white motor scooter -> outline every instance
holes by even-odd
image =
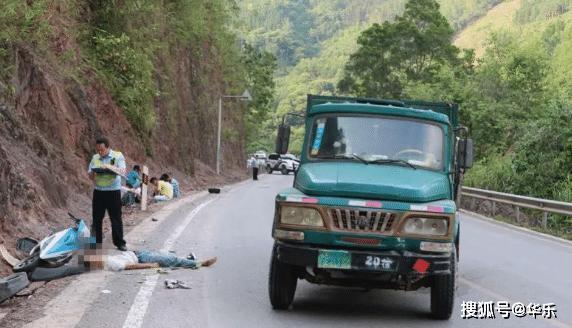
[[[28,256],[16,264],[13,268],[13,272],[31,272],[37,267],[43,267],[52,268],[61,266],[68,262],[72,257],[74,252],[82,248],[89,243],[94,243],[94,239],[90,235],[90,231],[83,219],[77,218],[70,213],[67,213],[74,222],[74,226],[64,230],[55,233],[45,238],[36,244],[30,251]]]

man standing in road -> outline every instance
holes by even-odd
[[[255,156],[252,156],[251,159],[251,164],[253,175],[253,180],[258,180],[258,172],[259,166],[258,161]]]
[[[112,237],[113,243],[118,249],[123,251],[127,250],[125,241],[123,237],[122,212],[121,195],[121,178],[125,173],[126,166],[124,157],[122,153],[111,149],[107,138],[102,137],[96,140],[96,153],[92,158],[88,170],[89,177],[94,183],[94,187],[92,209],[92,230],[95,234],[97,244],[101,244],[103,239],[102,226],[102,222],[106,211],[108,212],[112,226]]]

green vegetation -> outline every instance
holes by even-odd
[[[446,19],[439,11],[439,5],[436,1],[418,0],[410,0],[406,5],[405,12],[392,23],[375,24],[363,32],[358,39],[359,48],[350,58],[345,70],[345,75],[338,85],[340,91],[364,97],[398,98],[402,95],[404,83],[416,81],[420,82],[432,80],[435,73],[442,65],[454,65],[458,62],[457,54],[459,50],[451,44],[453,32]]]
[[[43,17],[47,5],[45,1],[35,1],[30,4],[24,1],[16,0],[5,0],[0,8],[0,94],[4,92],[12,93],[12,89],[6,84],[14,68],[14,52],[16,44],[32,44],[39,48],[39,50],[45,50],[45,44],[41,41],[49,37],[49,28]]]
[[[540,1],[532,0],[523,0],[523,4],[516,14],[516,22],[521,24],[528,23],[540,20],[544,20],[554,18],[568,12],[572,7],[572,0],[544,0]]]
[[[157,124],[159,106],[168,107],[160,114],[171,130],[176,130],[181,119],[193,115],[188,111],[181,111],[177,95],[177,70],[185,59],[193,66],[189,79],[194,89],[207,91],[212,93],[222,86],[224,94],[236,94],[248,87],[254,100],[235,117],[251,127],[256,126],[255,121],[266,121],[274,96],[273,74],[276,67],[274,55],[247,45],[242,47],[231,27],[232,21],[238,10],[233,0],[172,0],[166,1],[144,0],[133,1],[99,0],[82,1],[66,0],[55,2],[40,0],[33,1],[7,0],[0,5],[0,95],[4,96],[12,91],[11,79],[16,58],[14,53],[23,48],[52,65],[62,76],[71,78],[81,83],[88,83],[94,72],[108,90],[146,146],[149,155],[152,136]],[[67,49],[63,54],[55,54],[54,45],[62,35],[71,39],[73,44],[78,44],[82,49]],[[220,95],[211,93],[207,98],[201,94],[196,99],[199,106],[206,106]],[[256,132],[248,135],[249,140],[256,138]],[[259,131],[255,127],[247,131]],[[214,79],[215,83],[209,83],[209,79]]]
[[[128,119],[138,131],[145,135],[149,135],[153,130],[155,123],[155,117],[152,105],[154,97],[158,96],[153,77],[154,67],[150,57],[138,51],[132,46],[130,37],[125,34],[117,36],[108,33],[103,30],[93,37],[91,49],[96,60],[96,64],[101,70],[102,75],[118,104],[123,108]]]
[[[239,35],[256,49],[263,49],[272,53],[277,57],[278,69],[276,79],[276,98],[272,106],[274,114],[267,121],[259,123],[258,127],[264,127],[255,144],[251,144],[251,150],[259,146],[270,151],[273,147],[273,134],[283,115],[288,112],[300,112],[304,110],[306,97],[308,93],[329,95],[336,94],[336,85],[343,76],[345,65],[351,54],[357,50],[356,40],[361,32],[374,24],[392,20],[404,11],[406,0],[365,0],[361,1],[343,0],[239,0],[241,11]],[[441,0],[442,11],[455,29],[464,26],[473,19],[483,14],[500,0]],[[301,128],[293,130],[291,149],[293,153],[299,153],[302,139]]]
[[[222,22],[227,21],[228,10],[226,1],[170,1],[164,4],[160,2],[150,0],[119,2],[112,0],[93,0],[88,3],[91,15],[85,27],[86,36],[83,45],[90,57],[96,70],[107,85],[117,103],[122,107],[129,121],[144,140],[149,140],[155,126],[155,117],[154,100],[163,94],[173,95],[174,85],[164,75],[169,75],[173,65],[170,52],[181,48],[185,49],[193,44],[211,40],[207,37],[210,30],[215,36],[215,47],[223,53],[229,52],[229,44],[216,43],[217,40],[226,40],[228,32],[217,24],[210,24],[208,17]],[[166,118],[173,125],[173,118]],[[157,83],[159,78],[163,83]]]
[[[572,105],[571,96],[572,84],[569,79],[570,63],[570,50],[572,46],[572,13],[566,13],[547,20],[543,19],[491,33],[483,57],[469,70],[462,72],[445,70],[429,82],[409,84],[403,96],[453,100],[461,104],[463,120],[470,128],[477,145],[477,164],[468,174],[465,181],[467,185],[505,192],[570,202],[572,193],[570,172],[572,172]],[[572,218],[553,215],[549,220],[549,230],[557,235],[568,236],[572,233]],[[528,12],[538,5],[524,1],[521,9]],[[455,83],[450,79],[442,77],[455,76]]]
[[[252,153],[259,149],[271,149],[270,139],[264,137],[271,133],[272,128],[268,124],[260,123],[269,121],[275,90],[274,73],[276,69],[276,58],[268,52],[261,50],[257,50],[249,44],[245,44],[242,58],[242,62],[245,68],[247,85],[248,89],[251,93],[253,99],[249,106],[250,110],[246,118],[247,136],[247,152]]]
[[[262,13],[287,2],[283,1],[243,0],[241,4],[243,17],[247,14],[253,33],[242,31],[246,39],[254,38],[260,43],[252,43],[276,53],[280,67],[278,76],[274,118],[266,126],[276,126],[284,113],[303,111],[306,93],[339,94],[343,91],[362,96],[410,98],[459,102],[461,109],[462,120],[469,127],[476,142],[477,163],[466,177],[466,185],[506,192],[566,201],[572,201],[572,126],[572,83],[568,74],[572,69],[572,13],[568,12],[570,5],[568,0],[530,1],[439,1],[441,16],[435,11],[435,1],[409,1],[410,12],[404,11],[406,1],[367,1],[369,10],[361,11],[359,4],[342,1],[300,1],[299,6],[310,9],[303,12],[305,25],[299,25],[308,33],[300,33],[285,14],[268,26]],[[451,45],[453,33],[484,15],[495,4],[501,4],[494,11],[497,18],[490,17],[476,28],[477,37],[468,37],[463,44],[464,49],[472,42],[478,50],[478,60],[472,50],[459,51]],[[572,219],[553,215],[548,222],[551,232],[565,236],[572,234]],[[291,60],[285,60],[280,52],[275,52],[272,37],[277,31],[293,45]],[[301,151],[302,127],[292,129],[291,146],[294,152]],[[414,28],[427,21],[434,27],[430,32]],[[426,53],[436,56],[426,65],[418,64]],[[506,27],[498,29],[499,16]],[[406,47],[399,46],[409,42],[417,42]],[[383,17],[377,9],[383,7]],[[378,60],[381,52],[385,61]]]

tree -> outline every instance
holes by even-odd
[[[345,74],[338,84],[338,88],[343,92],[350,92],[361,96],[380,97],[398,97],[402,94],[403,86],[407,81],[430,81],[442,64],[459,65],[458,57],[459,50],[451,43],[454,32],[447,20],[439,11],[439,4],[434,0],[409,0],[406,5],[404,14],[391,23],[375,24],[363,32],[358,39],[359,50],[350,57],[345,69]]]
[[[252,100],[249,104],[247,118],[247,132],[248,130],[247,141],[249,151],[260,147],[260,137],[268,133],[266,125],[269,118],[269,113],[271,112],[275,94],[275,90],[274,73],[277,67],[276,58],[269,52],[257,50],[249,44],[245,44],[243,50],[242,57],[242,61],[246,75],[246,84],[252,95]]]

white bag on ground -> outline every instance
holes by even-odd
[[[134,264],[138,263],[138,259],[134,252],[130,251],[126,251],[116,255],[111,255],[107,256],[107,269],[111,271],[120,271],[124,270],[126,266],[130,264]]]

